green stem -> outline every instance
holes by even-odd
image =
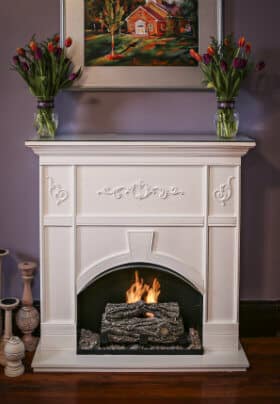
[[[41,108],[43,109],[38,109],[38,110],[35,117],[35,125],[38,135],[44,137],[44,136],[49,137],[54,137],[57,127],[57,123],[54,118],[53,113],[53,109],[51,108]]]
[[[231,108],[227,108],[223,109],[218,109],[216,119],[216,126],[217,136],[221,138],[230,138],[234,137],[237,133],[238,129],[238,121],[236,118],[234,110]]]

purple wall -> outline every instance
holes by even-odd
[[[241,117],[241,132],[257,139],[257,148],[244,159],[243,174],[241,272],[241,297],[245,299],[280,299],[280,177],[279,173],[280,163],[279,153],[280,149],[280,75],[279,70],[280,58],[279,25],[280,5],[279,0],[226,0],[225,27],[227,32],[234,31],[237,35],[243,34],[252,42],[256,59],[264,58],[268,64],[265,76],[251,79],[242,91],[238,100],[238,107]],[[1,127],[0,168],[1,193],[0,202],[0,247],[10,248],[12,255],[5,263],[5,294],[21,296],[22,287],[20,278],[15,263],[23,258],[38,259],[39,252],[38,227],[38,162],[35,156],[24,147],[24,141],[35,134],[32,125],[35,102],[19,77],[8,69],[8,64],[16,47],[26,43],[35,31],[42,38],[59,30],[59,0],[26,0],[14,2],[1,2],[0,15],[1,36],[0,67],[1,93],[0,123]],[[215,110],[215,97],[212,93],[186,92],[132,92],[128,93],[73,93],[61,94],[56,101],[61,121],[60,132],[77,133],[108,132],[160,132],[204,133],[212,131],[212,120]],[[39,299],[39,279],[36,275],[35,286],[35,297]]]

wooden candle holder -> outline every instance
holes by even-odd
[[[6,343],[12,336],[12,311],[18,306],[20,302],[19,299],[15,298],[6,298],[0,300],[0,308],[5,311],[5,321],[4,334],[2,338],[1,337],[0,352],[0,363],[5,366],[6,362],[3,351]]]
[[[23,340],[26,351],[33,352],[36,348],[39,339],[32,335],[33,331],[37,328],[40,320],[38,311],[33,305],[33,299],[31,286],[37,264],[33,262],[26,262],[28,261],[19,263],[18,267],[21,272],[24,285],[23,292],[22,302],[22,306],[17,313],[16,318],[16,323],[19,328],[23,334]]]

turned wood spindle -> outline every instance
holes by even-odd
[[[5,321],[4,334],[2,338],[4,342],[7,342],[12,336],[12,312],[19,304],[19,299],[15,298],[6,298],[0,300],[0,308],[4,310],[5,312]]]
[[[36,263],[26,261],[24,262],[19,263],[18,267],[21,272],[24,284],[22,300],[22,305],[25,306],[32,306],[33,304],[33,299],[31,286],[33,278],[34,278],[34,272],[36,268]]]
[[[37,327],[40,321],[39,316],[38,310],[33,306],[33,299],[31,286],[34,276],[34,272],[37,266],[35,262],[26,262],[28,261],[19,263],[18,267],[21,272],[23,281],[24,282],[22,302],[22,306],[17,313],[16,317],[16,321],[17,325],[24,335],[23,335],[22,339],[26,350],[32,353],[36,348],[38,342],[38,338],[34,337],[32,334]]]
[[[13,335],[12,330],[12,312],[19,304],[19,299],[15,298],[6,298],[0,300],[0,309],[1,309],[5,311],[5,319],[4,334],[0,340],[0,364],[4,366],[6,365],[6,359],[4,353],[4,349],[5,345],[7,342],[12,336]]]

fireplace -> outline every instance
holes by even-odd
[[[134,263],[113,268],[100,275],[84,290],[77,297],[77,354],[84,354],[174,354],[191,355],[203,353],[202,346],[202,330],[203,298],[201,293],[183,277],[166,268],[145,263]]]
[[[61,136],[53,140],[33,140],[26,143],[40,158],[40,243],[41,317],[41,337],[32,365],[35,371],[150,371],[245,370],[249,365],[239,341],[238,322],[239,294],[239,261],[241,157],[256,144],[248,138],[241,137],[225,142],[218,141],[214,136],[166,135],[97,135],[77,137]],[[135,292],[139,297],[126,302],[127,290]],[[149,291],[154,293],[158,301],[149,301]]]

